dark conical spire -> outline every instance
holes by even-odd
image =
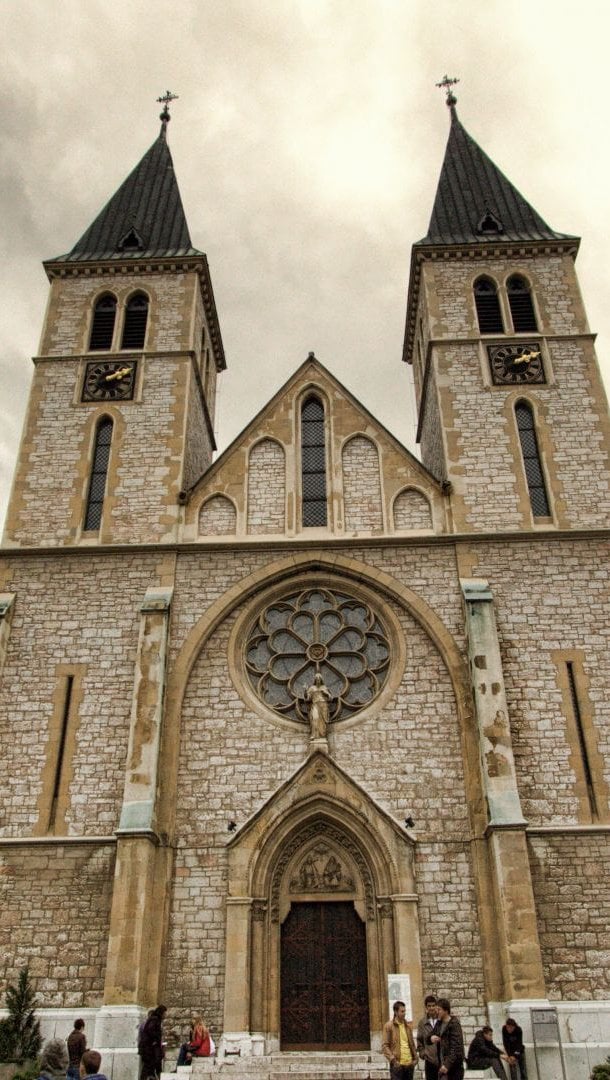
[[[488,243],[492,240],[521,241],[560,240],[568,237],[551,229],[464,129],[457,115],[455,97],[447,102],[450,108],[451,127],[427,235],[418,244],[425,245]]]
[[[201,255],[192,245],[166,136],[166,124],[162,124],[161,131],[157,139],[68,254],[57,260],[62,262],[135,259],[174,256]]]

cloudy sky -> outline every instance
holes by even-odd
[[[414,409],[408,368],[400,362],[411,243],[425,235],[448,131],[448,112],[435,83],[446,73],[458,77],[458,115],[467,129],[553,228],[583,237],[578,267],[592,330],[597,331],[600,364],[610,384],[610,261],[607,256],[609,158],[607,53],[610,16],[600,0],[378,0],[0,0],[3,36],[0,243],[3,304],[0,309],[0,520],[9,489],[47,295],[41,259],[67,252],[159,133],[157,97],[168,88],[178,94],[168,134],[193,243],[208,254],[228,364],[220,393],[216,438],[222,450],[311,351],[405,443],[413,448]]]

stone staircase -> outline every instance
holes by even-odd
[[[236,1054],[224,1056],[221,1060],[211,1059],[198,1059],[190,1066],[180,1067],[176,1073],[164,1072],[160,1080],[389,1080],[389,1066],[383,1055],[370,1051],[337,1053],[327,1052],[278,1052],[270,1055],[242,1057]]]

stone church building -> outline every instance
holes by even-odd
[[[419,418],[420,462],[311,354],[235,441],[213,461],[216,385],[226,365],[208,260],[191,242],[166,137],[167,126],[70,252],[45,263],[50,291],[0,557],[1,788],[0,793],[0,975],[4,987],[27,962],[40,996],[45,1031],[66,1035],[79,1014],[115,1078],[131,1075],[137,1022],[160,999],[169,1005],[167,1028],[183,1032],[192,1012],[203,1012],[223,1054],[262,1057],[281,1051],[378,1051],[388,1010],[388,975],[407,975],[415,1020],[428,990],[448,996],[469,1037],[488,1017],[497,1032],[509,1012],[523,1025],[534,1080],[536,1022],[561,1032],[566,1076],[582,1079],[610,1050],[610,598],[608,584],[610,433],[607,406],[574,266],[579,240],[550,228],[466,132],[450,97],[450,131],[428,231],[412,248],[403,359],[413,367]]]

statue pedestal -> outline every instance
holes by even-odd
[[[310,738],[308,754],[310,755],[318,751],[329,754],[329,747],[327,738]]]

